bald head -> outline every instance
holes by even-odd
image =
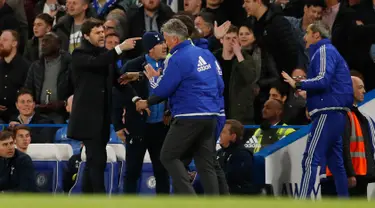
[[[283,103],[280,101],[276,99],[270,99],[265,103],[268,103],[272,109],[282,110],[283,108]]]
[[[73,99],[74,95],[71,95],[67,100],[66,107],[66,111],[69,113],[71,113]]]
[[[263,118],[271,123],[275,122],[279,122],[281,119],[282,114],[283,110],[283,104],[281,101],[274,99],[269,99],[264,105],[263,112],[262,110]]]
[[[354,104],[356,104],[363,101],[364,99],[364,94],[366,93],[365,88],[363,81],[359,77],[353,76],[351,77],[352,81],[353,88],[354,100]]]

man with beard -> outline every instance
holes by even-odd
[[[24,84],[29,66],[29,63],[17,52],[17,48],[19,43],[19,36],[17,32],[12,30],[4,30],[0,37],[0,56],[2,59],[0,62],[0,123],[3,122],[8,123],[11,116],[17,112],[15,105],[17,94],[17,92]]]
[[[108,51],[104,46],[105,39],[103,23],[95,19],[89,19],[83,23],[81,30],[83,37],[80,47],[74,50],[72,57],[72,64],[73,82],[75,86],[73,104],[69,122],[67,136],[76,140],[83,141],[86,148],[86,152],[87,160],[84,172],[83,183],[83,193],[105,193],[104,178],[104,172],[107,158],[106,151],[106,146],[108,142],[110,133],[111,113],[110,108],[112,105],[111,94],[113,85],[121,90],[125,93],[134,93],[130,85],[125,85],[121,88],[117,81],[116,71],[114,67],[119,56],[124,51],[133,49],[136,43],[140,38],[130,38],[118,45],[113,49]]]
[[[160,2],[162,0],[139,0],[144,5],[139,8],[137,8],[128,12],[129,19],[128,24],[129,22],[129,37],[141,37],[145,32],[152,31],[160,32],[160,29],[164,22],[168,21],[174,14],[170,7]],[[136,45],[136,49],[126,55],[130,59],[135,58],[142,55],[143,50],[142,46],[142,42],[138,42],[140,43]]]

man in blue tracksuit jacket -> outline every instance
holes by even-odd
[[[309,26],[305,37],[306,45],[309,49],[311,61],[307,74],[308,78],[299,82],[294,81],[289,75],[284,72],[282,74],[286,81],[293,87],[300,91],[302,90],[307,92],[307,106],[312,121],[312,125],[303,157],[302,166],[303,170],[300,198],[310,197],[316,179],[317,171],[317,167],[327,164],[334,176],[337,192],[340,197],[348,197],[348,182],[343,162],[342,141],[341,136],[345,128],[346,111],[350,108],[353,102],[353,93],[351,77],[346,62],[329,40],[328,31],[325,26],[320,23],[316,23]]]
[[[164,143],[161,152],[161,161],[172,177],[175,193],[182,194],[196,194],[190,182],[188,174],[181,159],[186,153],[192,151],[197,169],[202,179],[205,194],[219,194],[217,177],[213,166],[213,162],[215,151],[214,133],[216,126],[216,118],[219,114],[221,105],[220,101],[223,88],[223,82],[220,76],[220,72],[215,63],[216,59],[208,50],[202,49],[191,44],[187,28],[180,20],[172,19],[163,25],[162,31],[171,54],[162,75],[155,84],[154,94],[146,100],[136,101],[137,110],[142,110],[163,100],[168,97],[173,119],[171,126]]]

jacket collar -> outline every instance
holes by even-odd
[[[79,47],[85,51],[90,51],[94,53],[101,53],[106,51],[107,49],[104,47],[99,47],[92,45],[89,41],[84,38],[82,38],[81,43],[81,47]]]
[[[314,44],[311,44],[309,48],[309,52],[311,59],[313,55],[321,46],[328,44],[331,44],[331,41],[328,39],[323,39]]]
[[[172,54],[176,52],[178,50],[187,46],[191,45],[191,41],[190,40],[186,40],[182,42],[175,46],[170,52],[170,54]]]

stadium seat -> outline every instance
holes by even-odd
[[[105,174],[105,184],[106,192],[109,196],[110,195],[117,192],[118,180],[118,171],[119,167],[117,163],[117,161],[116,154],[114,150],[111,146],[107,145],[106,149],[107,153],[107,164],[106,166],[104,176]],[[69,195],[73,194],[77,194],[82,192],[82,187],[83,175],[86,163],[86,150],[84,146],[81,155],[81,157],[82,161],[79,166],[77,175],[77,179],[75,183],[69,192]]]
[[[124,193],[124,179],[125,175],[126,157],[126,150],[124,144],[109,144],[114,150],[116,155],[119,166],[119,173],[118,178],[119,176],[118,182],[119,180],[118,187],[118,193]]]
[[[36,173],[36,184],[40,192],[54,193],[63,191],[63,182],[62,184],[63,177],[64,165],[68,161],[72,154],[72,149],[70,145],[40,144],[30,144],[28,148],[27,155],[28,153],[33,161],[33,163]]]
[[[142,169],[141,177],[139,181],[139,193],[142,194],[155,194],[156,192],[156,181],[154,176],[153,171],[151,160],[148,151],[147,150],[144,159],[144,161]]]

